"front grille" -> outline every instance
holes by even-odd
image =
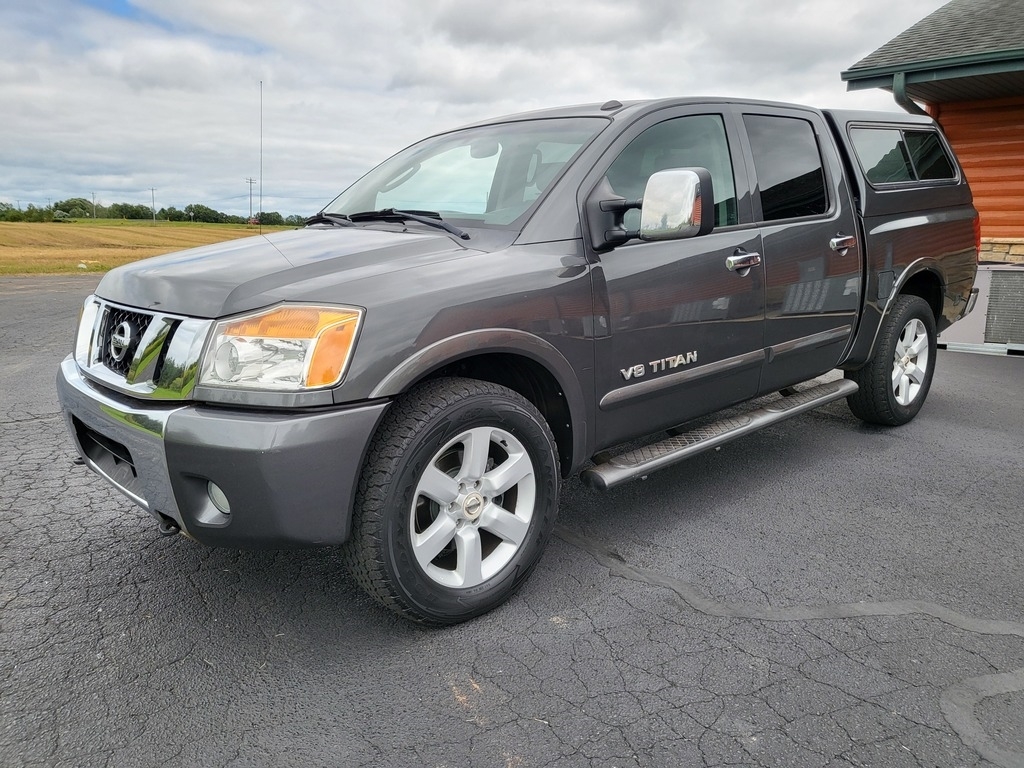
[[[87,301],[83,320],[89,327],[80,326],[76,349],[76,360],[82,372],[98,385],[138,398],[169,401],[190,399],[198,373],[199,355],[214,321],[150,311],[110,303],[94,296]]]
[[[152,315],[140,313],[109,305],[102,321],[99,339],[99,358],[101,363],[111,370],[122,376],[127,376],[132,362],[135,356],[142,338],[152,320]]]

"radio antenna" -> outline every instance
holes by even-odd
[[[260,91],[260,147],[259,170],[259,227],[258,232],[262,235],[262,221],[263,207],[262,203],[263,189],[263,82],[261,79],[259,83]]]

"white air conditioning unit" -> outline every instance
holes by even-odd
[[[1024,355],[1024,265],[1002,264],[980,264],[975,285],[979,290],[979,297],[975,308],[971,314],[942,333],[938,340],[940,348],[996,354]]]

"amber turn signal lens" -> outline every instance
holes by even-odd
[[[306,383],[308,387],[317,387],[331,385],[339,380],[352,348],[359,317],[358,313],[351,313],[346,318],[337,321],[322,330],[317,338],[308,370]]]

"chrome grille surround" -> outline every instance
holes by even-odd
[[[105,387],[140,398],[169,401],[190,399],[196,383],[199,359],[214,321],[148,311],[116,304],[91,296],[86,301],[75,351],[75,360],[84,375]]]

